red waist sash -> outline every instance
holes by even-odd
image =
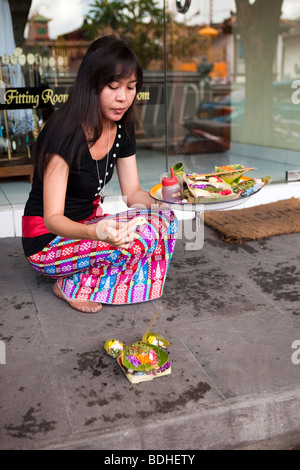
[[[25,238],[31,238],[50,233],[44,224],[44,218],[40,216],[22,216],[22,236]],[[93,212],[88,218],[81,221],[78,223],[83,223],[101,215],[101,207],[98,205],[100,197],[94,200],[93,208]]]
[[[26,238],[36,237],[44,234],[48,234],[50,233],[45,226],[43,217],[39,216],[23,216],[22,219],[22,236]]]

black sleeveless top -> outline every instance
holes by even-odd
[[[106,185],[112,177],[117,158],[124,158],[136,154],[136,144],[134,130],[133,128],[129,137],[126,133],[121,122],[117,122],[117,131],[115,139],[108,156],[107,173],[105,179],[106,161],[106,157],[100,160],[96,161],[92,159],[85,136],[82,130],[82,138],[86,143],[86,151],[81,159],[80,166],[76,163],[70,168],[66,195],[64,215],[74,221],[79,221],[84,220],[91,216],[93,212],[93,203],[103,186],[105,180]],[[32,186],[24,211],[24,216],[38,216],[43,217],[43,183],[35,170],[34,172]],[[22,243],[25,255],[28,257],[42,250],[56,235],[51,233],[47,233],[36,237],[22,237]],[[61,148],[53,151],[68,161],[69,144],[67,140]],[[99,190],[99,182],[97,168],[98,162],[98,166],[101,185]],[[43,138],[43,133],[41,133],[38,139]]]

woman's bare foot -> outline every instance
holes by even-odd
[[[53,287],[53,293],[58,297],[64,300],[73,308],[79,311],[87,313],[95,313],[101,311],[102,307],[102,304],[98,302],[89,301],[74,299],[68,299],[61,290],[57,284],[56,282]]]

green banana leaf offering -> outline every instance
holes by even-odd
[[[133,383],[137,383],[154,379],[171,373],[171,365],[169,361],[169,356],[165,349],[167,347],[172,344],[161,335],[152,331],[147,333],[143,336],[142,340],[126,346],[124,343],[116,339],[111,339],[106,341],[104,347],[108,355],[116,359],[121,368],[129,381]]]
[[[214,172],[208,173],[185,173],[183,164],[180,161],[173,166],[174,173],[180,183],[182,194],[182,200],[191,203],[202,203],[227,201],[252,195],[273,180],[268,176],[260,178],[250,178],[243,176],[248,172],[256,169],[246,167],[240,164],[221,166],[215,166]]]

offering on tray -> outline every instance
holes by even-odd
[[[234,164],[236,165],[232,165],[220,166],[222,167],[215,166],[215,171],[216,175],[220,177],[225,182],[231,185],[239,182],[241,177],[247,172],[253,170],[255,170],[255,168],[248,168],[240,164]]]
[[[171,168],[173,174],[177,179],[180,186],[180,197],[176,203],[192,203],[190,204],[229,201],[250,196],[272,181],[270,177],[255,178],[251,178],[243,176],[248,172],[256,168],[249,168],[240,164],[221,166],[215,166],[214,172],[208,173],[185,173],[184,166],[181,162],[176,164]],[[164,198],[164,191],[162,191],[162,201],[169,201]]]
[[[271,183],[272,179],[268,176],[266,177],[250,179],[251,178],[240,181],[237,183],[233,183],[232,186],[233,192],[239,194],[240,197],[246,197],[252,195],[264,186]]]
[[[234,193],[230,185],[224,182],[220,177],[214,176],[207,177],[204,175],[197,174],[195,173],[191,174],[183,173],[183,188],[182,197],[190,203],[200,203],[207,199],[212,199],[221,198],[225,200],[238,198],[240,194]]]

